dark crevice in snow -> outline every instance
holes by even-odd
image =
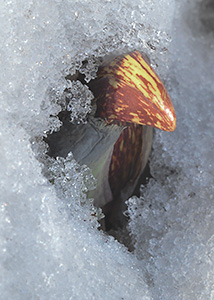
[[[59,131],[50,133],[44,138],[45,143],[47,143],[48,147],[47,155],[52,158],[57,159],[55,158],[60,157],[66,159],[67,155],[71,150],[74,142],[75,143],[77,130],[79,130],[75,128],[83,128],[84,125],[79,124],[78,118],[75,120],[71,120],[72,108],[68,108],[68,104],[71,99],[66,96],[70,94],[75,98],[75,92],[78,96],[77,91],[72,92],[72,88],[66,88],[64,92],[65,98],[65,107],[67,107],[67,111],[62,108],[62,111],[57,115],[58,119],[62,122],[62,126],[60,127]],[[105,217],[100,220],[100,228],[108,234],[112,236],[127,247],[131,251],[135,250],[133,244],[128,227],[129,217],[125,213],[127,210],[127,206],[125,203],[113,201],[101,207]],[[87,70],[88,61],[86,60],[82,62],[81,69],[83,73],[78,70],[72,75],[67,75],[65,79],[71,82],[79,82],[83,86],[87,86],[88,84],[86,80],[85,70]],[[132,196],[140,196],[140,187],[143,183],[144,187],[152,177],[150,171],[149,164],[148,162],[145,168],[139,179]],[[78,160],[74,152],[74,159]],[[103,61],[100,57],[99,62]],[[87,123],[87,115],[85,121]]]

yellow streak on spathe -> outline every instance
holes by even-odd
[[[121,65],[117,68],[112,68],[113,64],[109,69],[107,66],[106,70],[111,77],[114,73],[115,80],[110,78],[110,84],[114,87],[118,87],[124,83],[116,81],[117,75],[122,76],[125,83],[136,88],[140,91],[152,102],[156,105],[162,110],[164,110],[165,106],[163,102],[163,97],[157,85],[157,82],[163,85],[155,73],[138,52],[135,52],[138,58],[137,58],[140,62],[146,69],[145,71],[136,59],[132,58],[129,54],[124,57]],[[144,83],[138,76],[141,76],[147,80],[150,84],[146,85]],[[151,77],[154,76],[155,80]],[[147,93],[149,89],[150,93]],[[163,89],[164,91],[164,86]]]
[[[115,108],[116,113],[117,112],[124,111],[124,107],[119,107],[119,106]]]
[[[124,85],[124,83],[137,88],[138,89],[149,99],[149,95],[146,89],[148,88],[145,84],[145,83],[140,80],[136,75],[138,74],[144,77],[144,73],[146,73],[142,68],[136,61],[136,60],[131,58],[130,55],[124,55],[126,56],[122,59],[122,63],[119,67],[117,64],[118,68],[116,67],[117,61],[113,61],[111,62],[109,67],[106,66],[104,69],[104,76],[110,77],[109,82],[113,87],[118,87]],[[123,77],[123,81],[118,82],[118,78],[117,74]],[[130,74],[126,69],[125,71],[124,66],[127,67],[132,74]],[[132,61],[134,61],[136,65],[132,66],[132,65]],[[140,56],[141,60],[143,59]],[[124,75],[125,72],[125,77]]]
[[[117,60],[112,61],[108,66],[104,67],[100,77],[105,76],[109,77],[109,83],[113,88],[118,89],[118,93],[122,96],[124,94],[119,92],[119,88],[128,85],[138,89],[150,102],[154,103],[156,107],[160,109],[161,112],[166,112],[167,110],[165,99],[167,97],[165,88],[159,78],[153,70],[147,63],[139,52],[135,51],[134,54],[134,58],[129,54]],[[153,120],[153,125],[157,125],[161,129],[165,129],[161,125],[159,121],[162,121],[163,117],[158,113],[156,113],[155,118],[159,120]],[[141,120],[137,114],[129,113],[134,117],[130,120],[134,123],[142,124]],[[147,115],[152,116],[153,114],[150,108],[149,103],[143,101],[144,103],[144,108],[147,112]],[[122,108],[117,107],[116,112],[120,112],[124,110],[124,107]],[[176,125],[176,121],[171,112],[171,120]],[[139,76],[140,76],[147,81],[145,84]],[[147,121],[147,125],[152,125],[151,122]],[[139,97],[139,101],[142,101],[141,97]],[[160,84],[161,90],[158,87]],[[139,115],[141,114],[139,111]]]
[[[112,77],[110,77],[109,82],[110,86],[111,85],[116,89],[119,85],[118,81],[117,81]]]
[[[142,76],[155,87],[156,83],[152,77],[150,76],[152,75],[159,83],[159,81],[156,74],[153,72],[152,71],[151,67],[148,65],[140,55],[136,55],[138,56],[139,63],[140,62],[146,70],[143,69],[136,59],[135,59],[129,55],[126,55],[124,61],[124,66],[132,69],[133,73],[134,76],[138,75],[138,74]],[[150,75],[149,73],[153,73]],[[139,82],[139,79],[138,80]]]
[[[124,144],[124,140],[122,140],[120,144],[120,148],[119,146],[121,152],[123,149]]]
[[[138,115],[134,113],[130,113],[131,117],[132,116],[134,117],[130,120],[134,123],[139,123],[140,122],[139,115]]]

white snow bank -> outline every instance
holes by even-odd
[[[212,2],[198,1],[189,5],[183,4],[174,21],[173,38],[170,47],[169,83],[171,88],[171,92],[177,115],[177,130],[173,133],[167,134],[163,132],[157,132],[154,144],[154,149],[151,161],[151,171],[153,178],[149,183],[148,187],[142,189],[141,198],[134,197],[129,200],[129,212],[131,217],[130,226],[136,246],[136,255],[142,262],[142,267],[147,269],[149,281],[152,286],[154,299],[195,299],[208,300],[213,299],[214,291],[214,166],[214,121],[213,117],[214,107],[214,44],[213,40],[214,34],[214,8]]]
[[[25,133],[20,129],[16,129],[16,137],[13,129],[6,130],[1,136],[1,145],[5,144],[1,156],[4,163],[1,164],[1,190],[2,194],[1,219],[1,299],[110,299],[117,299],[121,298],[130,299],[132,294],[143,299],[148,299],[145,285],[141,273],[137,268],[135,259],[120,245],[95,231],[93,227],[83,220],[84,214],[71,212],[69,219],[55,195],[54,189],[48,185],[42,176],[38,161],[34,158]],[[8,151],[6,147],[12,147],[13,151]],[[23,152],[29,155],[23,156]]]

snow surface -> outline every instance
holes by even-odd
[[[214,296],[214,211],[213,207],[214,183],[214,84],[214,25],[213,21],[214,9],[211,1],[156,1],[94,1],[55,0],[39,1],[10,0],[0,3],[1,36],[0,143],[0,161],[1,165],[0,184],[1,196],[0,225],[0,299],[156,299],[195,299],[211,300]],[[161,78],[165,81],[175,106],[178,126],[174,133],[156,132],[150,165],[153,178],[142,191],[142,197],[132,197],[128,202],[129,226],[135,246],[135,252],[130,254],[124,246],[97,229],[97,218],[101,218],[101,212],[93,207],[92,200],[86,198],[86,192],[94,188],[95,181],[87,167],[78,165],[70,153],[66,159],[51,160],[45,153],[47,146],[42,139],[49,132],[59,129],[61,124],[56,115],[69,104],[72,120],[83,121],[90,108],[91,94],[87,87],[79,84],[75,86],[65,79],[66,75],[73,74],[80,68],[88,81],[96,75],[99,58],[114,51],[123,53],[124,49],[137,49],[145,51]],[[70,102],[65,101],[69,93]]]
[[[213,29],[214,19],[214,9],[213,2],[207,2],[199,2],[181,6],[180,11],[176,13],[172,34],[173,38],[169,48],[170,56],[169,72],[170,76],[169,82],[177,116],[177,130],[171,134],[156,131],[156,137],[153,145],[154,149],[150,165],[153,178],[147,187],[142,189],[140,198],[134,197],[129,200],[129,211],[131,218],[130,227],[136,248],[135,253],[142,263],[142,269],[147,270],[149,284],[153,286],[152,291],[154,299],[213,299],[214,295],[214,179],[214,121],[213,117],[214,107],[214,33]],[[212,10],[212,18],[207,20],[209,27],[202,21]]]

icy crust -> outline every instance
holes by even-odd
[[[210,27],[205,29],[199,18],[205,18],[202,2],[186,4],[181,6],[174,22],[174,38],[169,49],[172,63],[169,72],[171,77],[172,89],[171,93],[177,116],[177,128],[175,132],[169,134],[157,131],[153,145],[154,150],[150,162],[152,178],[147,187],[142,187],[141,198],[134,197],[128,200],[128,210],[131,220],[129,225],[135,245],[135,252],[147,273],[148,283],[151,288],[153,299],[163,299],[208,300],[213,299],[214,293],[214,229],[214,143],[214,124],[213,120],[214,102],[214,91],[213,80],[214,76],[213,35],[210,31]],[[210,5],[206,7],[210,10]]]

